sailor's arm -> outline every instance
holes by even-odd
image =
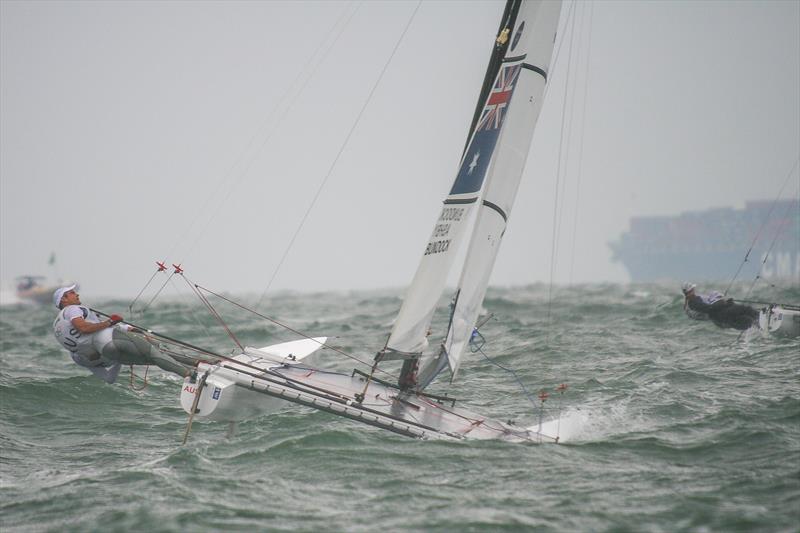
[[[732,298],[728,298],[726,299],[722,299],[717,301],[710,305],[710,309],[719,309],[733,305],[734,302]]]
[[[97,332],[112,326],[115,324],[109,319],[108,319],[98,323],[88,322],[82,317],[77,317],[71,320],[72,325],[80,332],[83,334],[88,334]]]
[[[705,303],[701,298],[697,296],[687,297],[686,300],[687,306],[691,309],[698,312],[707,313],[711,310],[711,306]]]

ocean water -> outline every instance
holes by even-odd
[[[30,531],[785,531],[800,531],[800,340],[740,333],[685,319],[676,287],[652,285],[589,285],[553,289],[535,286],[490,290],[484,306],[495,315],[482,329],[485,355],[513,370],[533,395],[566,382],[567,391],[548,400],[548,416],[557,416],[561,443],[538,445],[485,441],[414,440],[290,404],[280,412],[241,422],[231,436],[226,425],[195,419],[187,445],[180,445],[188,418],[179,405],[180,379],[152,368],[145,390],[131,389],[127,369],[115,385],[106,385],[72,363],[51,336],[54,308],[14,305],[0,307],[0,528],[3,532]],[[308,334],[335,336],[331,344],[368,362],[383,344],[400,302],[401,291],[275,294],[260,310]],[[514,378],[477,353],[468,356],[454,385],[436,385],[476,411],[530,426],[539,420],[538,401],[531,403]],[[159,303],[135,321],[158,332],[227,353],[233,344],[193,301]],[[217,308],[243,342],[258,346],[292,339],[276,326],[217,301]],[[128,301],[92,301],[84,294],[84,302],[108,313],[125,311]],[[774,289],[766,297],[775,301],[798,302],[800,292]],[[332,354],[325,365],[348,372],[355,362]]]

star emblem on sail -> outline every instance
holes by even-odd
[[[468,174],[472,174],[473,171],[478,164],[478,160],[480,156],[480,152],[476,152],[478,153],[475,153],[471,162],[468,167],[469,168],[468,173]]]

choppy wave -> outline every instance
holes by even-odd
[[[180,530],[513,531],[529,529],[560,531],[797,531],[800,510],[800,341],[725,331],[685,319],[674,287],[595,285],[553,289],[535,286],[491,290],[483,306],[495,315],[483,328],[485,355],[471,354],[448,393],[479,412],[535,427],[541,422],[537,394],[542,388],[551,391],[541,423],[559,434],[561,444],[536,446],[489,442],[415,441],[288,404],[280,413],[239,423],[231,437],[226,425],[195,421],[188,445],[180,446],[187,419],[178,404],[179,380],[152,370],[147,390],[132,391],[124,373],[113,387],[89,377],[61,352],[50,335],[51,309],[4,305],[0,311],[0,435],[2,475],[0,511],[4,531],[176,531]],[[400,302],[401,293],[388,292],[285,294],[267,301],[262,311],[309,334],[332,335],[335,345],[367,362],[382,345]],[[135,319],[154,329],[223,352],[232,344],[193,303],[168,302]],[[275,325],[219,305],[228,322],[246,344],[263,345],[292,338]],[[797,301],[800,293],[776,290],[766,296],[777,301]],[[514,369],[532,396],[525,396],[515,378],[493,363]],[[127,302],[98,302],[98,307],[114,311],[126,308]],[[336,369],[352,369],[353,360],[329,361]],[[562,396],[555,389],[562,382],[569,386]],[[445,318],[438,318],[433,330],[442,329]]]

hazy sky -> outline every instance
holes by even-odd
[[[271,287],[301,290],[402,287],[409,283],[456,171],[503,2],[422,2],[374,93],[373,88],[418,4],[414,2],[18,2],[0,2],[0,277],[5,282],[22,273],[52,274],[46,259],[55,251],[59,276],[81,282],[83,296],[134,296],[155,271],[154,260],[182,262],[190,278],[213,289],[235,291],[264,291],[310,205],[314,204]],[[627,229],[629,217],[744,204],[745,200],[775,198],[797,159],[800,143],[800,1],[623,2],[565,3],[556,62],[523,182],[492,280],[502,285],[551,280],[551,251],[555,248],[554,282],[627,281],[623,266],[611,263],[608,243]],[[783,196],[796,196],[799,180],[796,169]],[[347,144],[347,137],[370,94],[369,102]],[[556,182],[561,190],[554,216]]]

